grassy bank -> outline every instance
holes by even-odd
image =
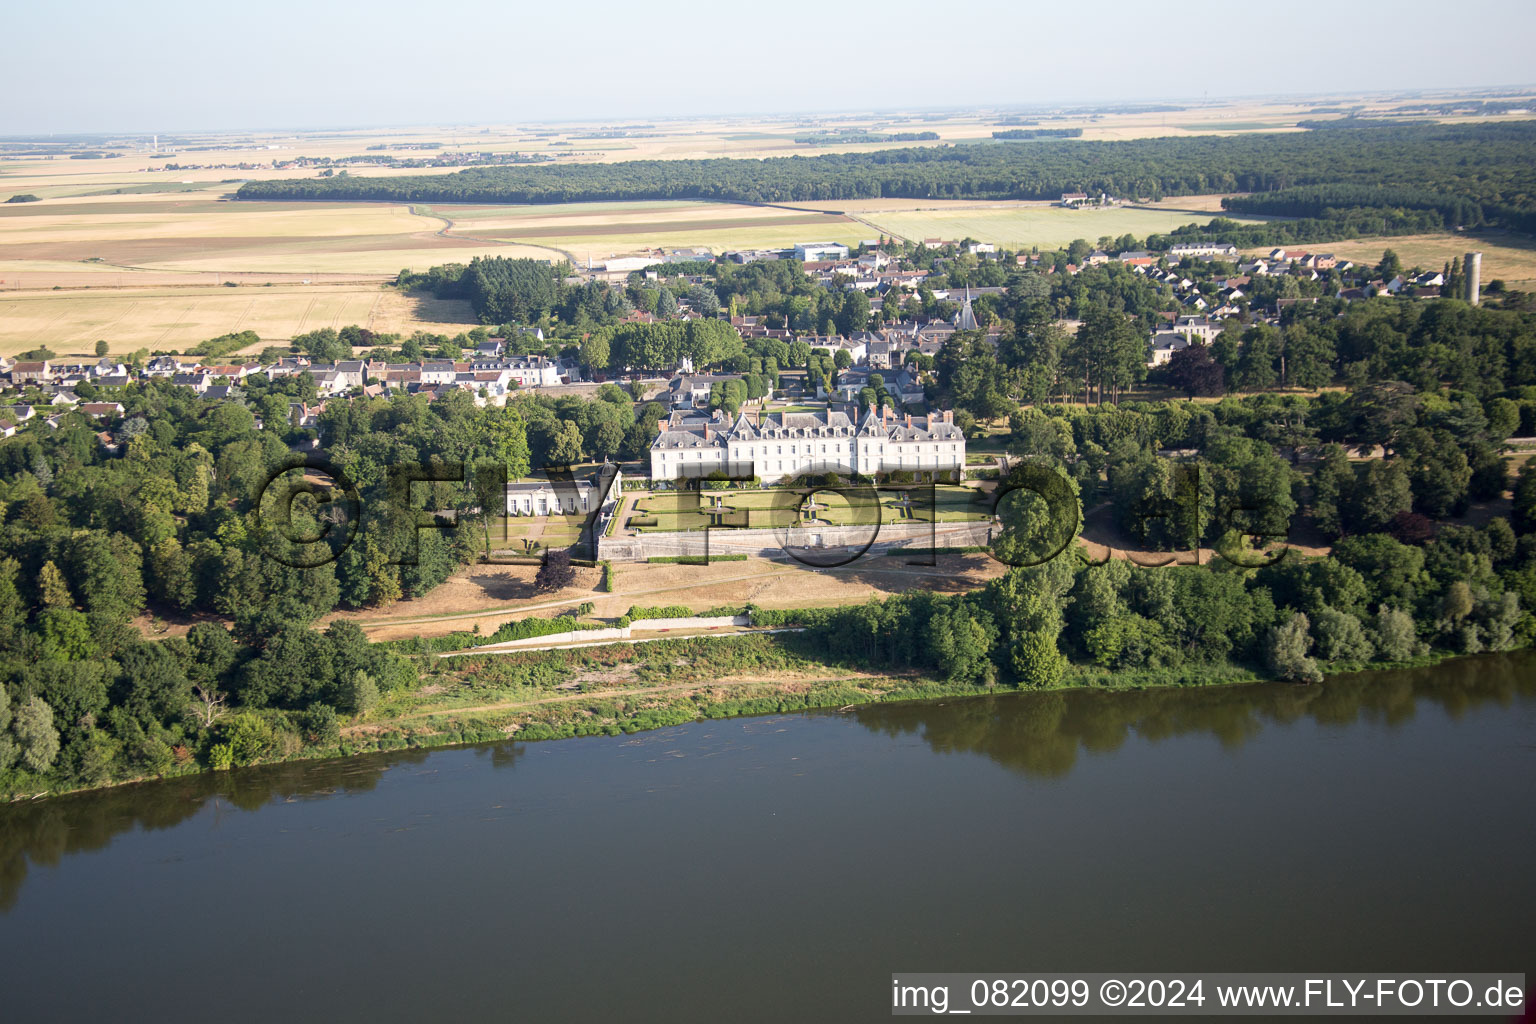
[[[433,748],[507,740],[538,740],[631,733],[698,721],[833,707],[1017,692],[1013,687],[950,682],[919,673],[870,673],[818,659],[795,634],[738,634],[552,651],[470,656],[448,661],[420,655],[421,686],[391,695],[369,714],[351,720],[330,737],[307,737],[285,731],[280,716],[250,711],[236,716],[244,744],[230,767],[417,748]],[[1066,672],[1059,689],[1134,690],[1260,682],[1266,677],[1248,667],[1228,663],[1136,672],[1118,672],[1078,665]],[[109,787],[208,771],[192,759],[155,776],[110,780]],[[11,795],[18,799],[103,787],[63,787]],[[1330,674],[1407,665],[1330,665]],[[1452,654],[1429,654],[1410,663],[1415,667],[1449,659]]]

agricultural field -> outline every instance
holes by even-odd
[[[656,202],[579,203],[556,206],[468,206],[438,205],[423,209],[452,222],[449,237],[546,246],[567,253],[577,263],[654,249],[705,247],[717,252],[736,248],[787,247],[797,242],[834,241],[854,243],[871,236],[867,226],[835,214],[726,203]]]
[[[408,334],[417,329],[456,335],[474,325],[466,302],[420,299],[382,288],[376,283],[326,285],[285,285],[266,287],[180,287],[0,292],[0,354],[13,355],[45,344],[60,355],[89,353],[97,339],[107,340],[115,353],[145,347],[155,350],[181,350],[214,336],[245,330],[254,331],[267,343],[326,327],[339,328],[353,323],[376,331]]]
[[[0,205],[0,279],[21,274],[28,266],[74,264],[87,268],[189,273],[193,272],[392,275],[403,268],[422,269],[437,263],[514,250],[511,254],[558,258],[550,251],[447,236],[441,219],[417,215],[405,204],[240,203],[209,193],[155,193]]]
[[[1466,235],[1440,234],[1355,239],[1347,241],[1313,244],[1305,247],[1312,251],[1329,252],[1356,262],[1374,264],[1380,260],[1384,250],[1391,249],[1399,256],[1405,268],[1421,267],[1438,272],[1448,260],[1460,260],[1468,250],[1483,252],[1481,275],[1484,289],[1491,280],[1502,279],[1509,287],[1524,290],[1536,290],[1536,243],[1509,234],[1479,238]]]
[[[843,209],[879,232],[913,240],[928,238],[959,240],[967,237],[1017,249],[1055,249],[1080,238],[1092,242],[1105,235],[1116,237],[1129,233],[1140,239],[1193,222],[1205,223],[1214,215],[1179,209],[1158,209],[1123,206],[1074,210],[1042,202],[979,203],[957,200],[946,203],[905,201],[906,208],[897,208],[894,200],[879,200],[880,207],[865,212],[857,200],[842,205]]]

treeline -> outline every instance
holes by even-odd
[[[625,324],[601,330],[585,339],[582,346],[582,357],[585,364],[596,369],[605,369],[609,367],[669,371],[678,366],[681,359],[688,358],[696,369],[718,366],[744,353],[745,347],[739,331],[723,320],[693,319],[693,320]]]
[[[1229,197],[1223,200],[1224,208],[1235,213],[1282,216],[1335,222],[1344,217],[1398,219],[1410,214],[1431,214],[1436,219],[1420,218],[1418,222],[1433,225],[1425,230],[1449,230],[1480,227],[1495,223],[1511,229],[1530,232],[1536,229],[1536,212],[1529,207],[1529,197],[1519,196],[1511,200],[1498,193],[1483,202],[1465,195],[1405,187],[1375,187],[1367,185],[1332,184],[1292,188],[1246,196]]]
[[[794,137],[796,144],[826,146],[830,145],[899,142],[936,141],[941,137],[937,132],[929,131],[919,132],[876,133],[866,132],[826,132]]]
[[[1070,552],[1036,567],[1013,569],[978,592],[952,597],[919,591],[857,606],[753,613],[756,625],[800,624],[808,627],[805,647],[844,664],[924,672],[950,681],[1043,688],[1061,685],[1086,668],[1137,673],[1137,680],[1179,684],[1250,675],[1306,682],[1322,679],[1323,668],[1409,662],[1435,650],[1461,653],[1508,649],[1530,643],[1530,618],[1505,578],[1515,574],[1516,544],[1506,522],[1483,529],[1455,528],[1421,549],[1378,534],[1348,539],[1328,558],[1291,557],[1260,569],[1222,563],[1142,569],[1120,558],[1091,566]]]
[[[237,194],[242,199],[353,199],[405,202],[551,203],[624,199],[685,199],[778,202],[886,197],[1054,199],[1067,190],[1140,197],[1228,192],[1264,192],[1310,185],[1336,184],[1419,189],[1464,196],[1489,208],[1530,209],[1536,172],[1530,159],[1536,122],[1347,128],[1287,134],[1251,133],[1236,137],[1163,138],[1115,141],[1048,139],[983,146],[944,146],[767,159],[658,160],[560,166],[472,169],[449,175],[367,178],[295,179],[246,183]]]
[[[577,284],[569,279],[570,265],[526,258],[476,257],[468,263],[435,266],[424,272],[400,271],[395,284],[402,289],[431,290],[438,298],[458,298],[468,300],[482,324],[535,324],[557,315],[564,323],[578,327],[613,322],[636,307],[625,289],[594,281]],[[654,312],[660,291],[653,291],[648,305]],[[670,308],[676,311],[675,299]]]
[[[1083,128],[1020,128],[993,132],[991,138],[999,140],[1021,140],[1041,138],[1078,138],[1082,136]]]

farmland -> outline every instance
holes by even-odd
[[[691,202],[618,202],[565,204],[557,206],[475,206],[435,205],[430,212],[453,221],[448,236],[547,246],[567,253],[578,262],[657,248],[707,247],[716,252],[736,248],[787,247],[802,241],[837,241],[854,243],[871,235],[867,226],[837,214],[723,203]]]
[[[148,194],[10,204],[0,207],[0,279],[40,263],[170,273],[221,272],[257,272],[305,275],[324,273],[383,275],[490,252],[503,253],[508,246],[445,236],[437,219],[419,216],[401,204],[240,204],[209,196]],[[523,249],[514,255],[557,256],[545,250]]]
[[[107,339],[117,353],[141,347],[176,351],[220,334],[252,330],[265,340],[284,339],[316,329],[357,324],[377,331],[409,333],[417,329],[458,334],[473,323],[466,303],[416,299],[367,283],[302,286],[293,284],[265,287],[178,287],[0,292],[0,354],[13,355],[44,343],[62,355],[87,353],[97,339]]]
[[[1485,289],[1489,281],[1501,279],[1511,287],[1526,290],[1536,289],[1536,244],[1519,236],[1503,234],[1480,237],[1458,234],[1431,234],[1358,239],[1308,246],[1314,251],[1325,251],[1356,262],[1377,263],[1385,249],[1391,249],[1399,256],[1405,268],[1419,267],[1438,272],[1447,261],[1460,259],[1468,250],[1483,252],[1482,279]]]
[[[863,201],[834,204],[882,233],[910,239],[936,238],[959,240],[966,237],[1018,249],[1062,247],[1079,238],[1092,242],[1104,235],[1115,237],[1128,233],[1140,239],[1193,222],[1207,222],[1213,214],[1194,213],[1184,209],[1164,208],[1114,207],[1074,210],[1039,202],[978,203],[956,200],[948,203],[876,200],[872,209],[865,210]]]

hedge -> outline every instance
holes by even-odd
[[[384,641],[381,645],[400,653],[439,653],[462,650],[477,646],[578,630],[606,628],[603,624],[579,623],[575,617],[568,614],[552,618],[525,618],[506,622],[491,634],[485,635],[472,631],[460,631],[436,637],[415,637],[394,641]]]
[[[646,558],[648,563],[657,564],[704,564],[706,559],[701,555],[694,555],[690,556],[654,556]],[[724,561],[744,561],[749,557],[744,554],[712,554],[707,557],[707,562]]]

